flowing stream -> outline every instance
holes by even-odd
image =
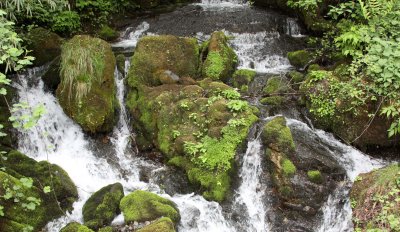
[[[109,138],[112,143],[104,144],[85,135],[79,126],[64,114],[54,95],[44,89],[44,85],[40,78],[47,67],[35,68],[20,76],[17,85],[19,100],[27,102],[31,105],[44,104],[48,112],[39,120],[34,130],[26,131],[19,131],[19,149],[29,156],[37,160],[47,160],[60,166],[66,170],[78,188],[79,200],[75,203],[73,212],[48,224],[46,228],[52,232],[58,231],[69,222],[74,221],[82,222],[82,208],[84,203],[92,193],[109,184],[120,182],[124,187],[126,193],[139,189],[151,191],[170,199],[178,205],[182,218],[177,230],[181,232],[215,232],[274,231],[269,214],[271,205],[263,199],[268,197],[266,193],[270,187],[263,179],[266,169],[263,163],[264,155],[259,130],[249,136],[246,152],[239,158],[239,182],[232,200],[228,202],[232,207],[221,207],[218,203],[206,201],[202,196],[193,193],[168,195],[151,179],[147,181],[141,181],[140,172],[146,170],[160,171],[168,168],[160,164],[140,158],[136,149],[131,147],[135,132],[130,129],[130,121],[125,108],[125,89],[124,78],[129,67],[129,58],[125,64],[125,73],[121,73],[116,69],[115,73],[117,96],[120,106],[118,122]],[[140,37],[147,34],[172,34],[180,36],[194,36],[202,40],[207,39],[214,30],[223,30],[233,38],[230,43],[238,55],[240,68],[249,68],[261,73],[279,73],[288,71],[291,67],[286,57],[287,52],[301,47],[302,29],[295,20],[275,13],[250,7],[245,1],[237,0],[224,1],[216,0],[204,0],[200,3],[193,4],[155,18],[137,19],[122,33],[120,41],[112,45],[117,52],[132,52]],[[326,132],[312,129],[306,124],[298,120],[288,118],[288,124],[292,131],[296,131],[325,147],[339,164],[345,169],[350,182],[359,174],[382,166],[386,163],[371,158],[350,146],[345,145]],[[344,182],[330,196],[321,211],[321,222],[316,231],[352,231],[351,210],[348,195],[350,184]],[[226,208],[236,211],[240,215],[235,219],[229,217]],[[114,220],[114,224],[124,223],[121,215]]]

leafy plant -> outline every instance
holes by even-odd
[[[79,30],[81,26],[80,21],[80,17],[78,13],[73,11],[62,11],[54,15],[52,25],[52,30],[58,33],[60,33],[64,35],[70,35],[75,33]]]
[[[243,111],[248,107],[248,103],[246,101],[238,100],[232,100],[227,103],[227,105],[228,109],[233,112],[239,112]]]

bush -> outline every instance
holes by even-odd
[[[80,21],[80,17],[77,12],[71,11],[62,11],[55,15],[53,18],[52,30],[63,35],[70,35],[77,32],[80,28],[81,26]]]

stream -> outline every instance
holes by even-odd
[[[49,223],[45,229],[50,232],[57,232],[70,221],[82,222],[82,207],[91,194],[108,184],[119,182],[123,185],[126,194],[138,189],[154,192],[175,202],[178,206],[182,218],[177,230],[181,232],[244,232],[281,231],[275,220],[271,190],[271,186],[260,136],[263,123],[276,115],[265,115],[264,120],[253,127],[247,142],[247,150],[238,159],[238,184],[233,186],[233,197],[222,204],[205,200],[202,196],[194,193],[176,193],[169,195],[164,191],[156,177],[161,173],[168,173],[169,168],[159,163],[142,158],[130,144],[136,133],[130,129],[130,119],[125,108],[125,90],[124,77],[129,67],[129,57],[140,37],[145,35],[166,34],[195,37],[202,41],[206,40],[214,30],[222,30],[233,38],[230,42],[238,56],[240,68],[253,69],[260,75],[285,73],[291,69],[285,53],[301,48],[304,43],[304,30],[298,25],[296,20],[271,11],[254,8],[240,0],[221,1],[217,0],[203,0],[202,2],[188,5],[171,12],[154,17],[141,18],[132,20],[132,24],[122,32],[120,40],[112,45],[114,51],[127,54],[124,74],[115,69],[117,96],[120,106],[118,122],[109,138],[110,143],[106,143],[86,135],[76,123],[66,116],[54,95],[47,91],[40,77],[48,67],[34,68],[21,75],[15,86],[18,90],[19,101],[26,101],[31,105],[44,104],[48,112],[39,120],[34,130],[26,131],[19,131],[19,150],[38,161],[45,160],[58,165],[65,169],[78,188],[79,200],[74,203],[74,210],[65,216]],[[308,231],[352,231],[351,209],[348,195],[351,183],[359,173],[363,173],[385,165],[384,161],[372,158],[352,147],[342,143],[329,133],[315,129],[304,118],[292,116],[301,114],[298,112],[294,114],[283,114],[297,142],[320,148],[345,170],[347,177],[331,194],[319,212],[319,222]],[[113,222],[114,226],[123,224],[123,218],[120,214]],[[142,179],[143,173],[150,178]]]

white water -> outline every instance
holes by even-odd
[[[262,171],[262,157],[264,154],[262,148],[261,140],[259,135],[253,140],[248,142],[247,150],[243,158],[243,163],[240,172],[241,184],[236,193],[237,195],[235,201],[236,204],[242,204],[246,207],[248,216],[246,220],[248,231],[261,232],[270,231],[271,229],[269,225],[265,222],[266,210],[263,203],[265,188],[267,187],[261,185]]]
[[[147,22],[144,21],[134,29],[135,28],[129,27],[122,33],[121,37],[125,39],[123,40],[112,44],[112,47],[119,48],[125,48],[136,47],[136,45],[139,39],[144,35],[147,30],[149,30],[150,26]]]
[[[229,8],[233,8],[244,7],[248,6],[248,4],[246,0],[202,0],[201,3],[196,3],[193,5],[198,5],[203,7],[204,9],[209,10],[217,10],[221,8],[225,8],[225,9]]]
[[[323,144],[328,148],[330,148],[330,154],[345,170],[350,181],[353,182],[358,175],[362,173],[366,173],[378,168],[384,167],[387,163],[381,160],[375,159],[363,153],[351,146],[346,145],[337,140],[333,135],[322,130],[313,130],[305,123],[292,119],[287,119],[287,123],[290,128],[294,128],[309,136],[317,136],[322,144]],[[323,216],[321,223],[317,229],[318,232],[336,232],[353,231],[352,216],[352,211],[349,200],[349,192],[350,188],[349,183],[343,182],[338,187],[329,197],[327,201],[321,209]]]
[[[287,58],[283,56],[275,54],[263,54],[263,49],[267,48],[272,45],[273,40],[279,39],[280,35],[278,32],[269,32],[261,31],[263,32],[251,33],[231,33],[227,32],[228,35],[233,36],[233,38],[230,42],[233,48],[238,56],[239,62],[238,69],[242,68],[255,70],[259,73],[279,73],[287,71],[291,66]]]
[[[301,34],[301,32],[300,28],[296,19],[292,18],[287,18],[287,27],[286,34],[291,36],[294,37],[305,37],[305,35]]]

